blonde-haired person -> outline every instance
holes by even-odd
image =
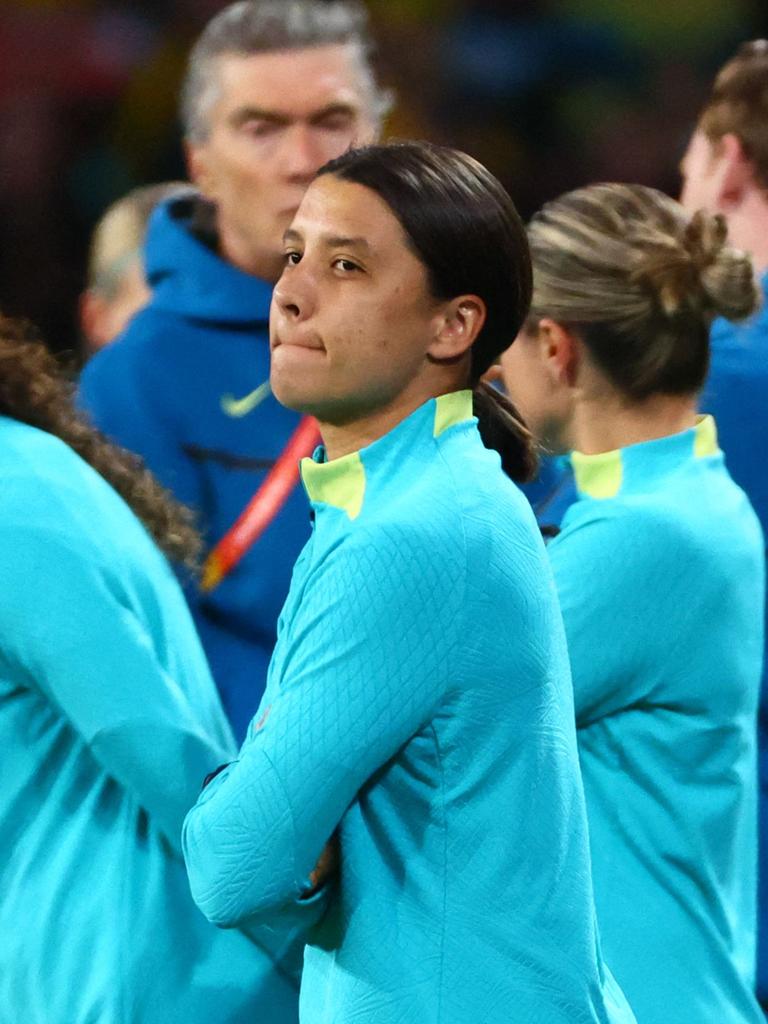
[[[504,383],[539,438],[571,456],[579,499],[568,511],[549,551],[563,610],[572,664],[580,755],[587,797],[596,898],[604,953],[642,1024],[742,1024],[763,1019],[752,992],[755,930],[756,784],[754,736],[762,653],[763,552],[760,528],[747,499],[727,474],[712,418],[697,415],[697,396],[707,373],[709,324],[715,315],[742,318],[754,309],[756,293],[750,259],[727,246],[724,221],[701,213],[691,217],[663,194],[637,185],[597,185],[567,194],[545,206],[529,227],[534,267],[532,312],[518,340],[503,357]]]
[[[83,341],[84,356],[88,357],[117,338],[133,317],[149,300],[151,293],[146,280],[142,254],[148,223],[152,213],[161,202],[194,191],[192,186],[179,180],[136,188],[112,204],[101,217],[94,230],[90,246],[85,289],[80,298],[80,322]]]

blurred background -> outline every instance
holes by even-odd
[[[768,35],[768,0],[368,0],[379,46],[381,80],[395,89],[399,99],[388,134],[426,138],[464,148],[488,165],[505,182],[524,217],[558,193],[594,180],[632,180],[677,194],[679,159],[714,72],[742,40]],[[34,320],[54,349],[71,349],[77,346],[76,313],[91,229],[107,205],[136,185],[185,176],[175,107],[187,49],[209,18],[226,4],[218,0],[4,0],[0,5],[0,310]]]

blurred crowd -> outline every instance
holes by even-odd
[[[711,76],[739,41],[768,31],[768,15],[761,0],[681,0],[668,4],[639,4],[631,0],[371,0],[381,79],[396,90],[399,104],[387,127],[389,135],[424,137],[472,152],[500,177],[526,217],[552,196],[590,180],[637,181],[673,192],[678,188],[677,162]],[[0,308],[36,322],[55,349],[77,346],[77,298],[84,281],[88,237],[106,207],[133,187],[185,176],[177,117],[178,90],[186,53],[208,19],[225,5],[219,0],[170,0],[148,3],[106,0],[5,0],[0,9]]]

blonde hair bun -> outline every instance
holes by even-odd
[[[598,364],[619,390],[639,401],[654,393],[689,394],[701,389],[707,374],[710,324],[717,315],[738,321],[756,309],[759,294],[749,256],[728,246],[725,220],[701,211],[692,217],[674,200],[657,190],[639,185],[602,183],[570,192],[547,204],[530,222],[529,235],[534,265],[534,291],[529,323],[536,324],[545,316],[576,328]]]
[[[700,209],[687,223],[648,226],[644,231],[629,231],[628,241],[637,243],[637,254],[630,280],[644,285],[654,296],[658,307],[665,316],[672,318],[696,312],[710,318],[721,316],[735,320],[744,318],[755,310],[758,300],[751,260],[748,255],[727,245],[727,226],[723,215],[711,215]]]

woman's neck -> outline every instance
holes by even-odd
[[[570,428],[570,441],[573,448],[585,454],[597,454],[660,438],[685,431],[695,426],[697,415],[697,396],[654,395],[640,402],[630,402],[621,396],[601,394],[577,399]]]

